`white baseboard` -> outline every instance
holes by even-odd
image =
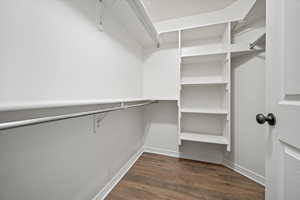
[[[241,166],[232,162],[228,160],[224,159],[223,165],[246,177],[252,180],[261,185],[265,186],[265,177]]]
[[[135,163],[137,161],[144,151],[144,147],[140,148],[138,152],[133,155],[130,159],[118,172],[104,187],[92,200],[104,200],[106,197],[112,190],[120,181],[126,174],[129,170]]]
[[[179,152],[167,150],[166,149],[156,148],[145,146],[144,148],[144,152],[158,154],[167,156],[172,157],[179,158],[180,156]]]

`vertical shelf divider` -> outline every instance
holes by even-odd
[[[232,84],[231,75],[231,68],[232,70],[231,61],[231,52],[228,52],[228,56],[227,71],[227,78],[228,82],[227,89],[227,109],[228,113],[227,118],[227,128],[226,135],[225,135],[228,141],[227,150],[229,153],[231,150],[231,82]],[[232,43],[232,22],[228,22],[228,31],[227,29],[228,37],[228,42],[227,44],[229,48]]]
[[[225,137],[226,137],[228,141],[227,150],[229,153],[231,150],[231,54],[229,51],[228,56],[228,61],[227,65],[228,73],[228,77],[227,94],[227,109],[228,113],[227,118],[227,129]]]
[[[181,135],[181,91],[182,87],[181,84],[181,80],[182,60],[181,55],[182,57],[182,32],[180,29],[178,32],[178,48],[179,68],[178,72],[179,71],[178,87],[179,89],[177,105],[178,103],[178,144],[181,145],[182,143],[180,135]]]

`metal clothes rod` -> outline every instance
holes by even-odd
[[[147,105],[154,103],[157,103],[157,101],[149,101],[149,102],[132,105],[124,105],[124,103],[121,103],[121,106],[116,107],[112,108],[103,109],[91,111],[75,113],[67,114],[56,116],[45,117],[32,119],[27,120],[15,121],[10,122],[0,123],[0,130],[5,130],[10,129],[27,126],[57,121],[68,119],[75,118],[92,115],[109,112],[120,110],[125,110],[130,108],[139,107]]]
[[[266,33],[264,33],[264,34],[259,37],[259,38],[249,45],[250,49],[253,49],[256,45],[257,47],[257,45],[261,40],[265,39],[266,35]]]

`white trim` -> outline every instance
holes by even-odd
[[[229,168],[242,175],[252,180],[261,185],[265,186],[265,177],[261,175],[254,172],[253,171],[239,165],[234,163],[233,162],[226,159],[224,159],[223,164],[224,166]]]
[[[162,155],[178,158],[180,158],[180,156],[179,152],[175,151],[173,151],[165,149],[160,148],[156,148],[145,146],[144,148],[144,152],[157,154]]]
[[[27,102],[12,102],[10,103],[2,102],[0,107],[0,111],[12,111],[28,109],[52,108],[57,107],[63,107],[80,106],[101,105],[105,104],[122,103],[128,103],[142,101],[150,101],[150,99],[144,98],[126,98],[120,99],[122,98],[117,98],[115,99],[105,99],[85,100],[78,100],[74,101],[70,100],[60,101],[47,101]]]
[[[135,163],[143,153],[144,152],[143,147],[139,149],[138,152],[133,155],[129,160],[117,173],[101,190],[92,200],[104,200],[107,196],[112,190],[121,180],[126,174],[129,170]]]

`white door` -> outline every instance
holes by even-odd
[[[274,127],[266,125],[268,131],[266,159],[266,200],[300,200],[300,0],[267,0],[267,45],[266,49],[267,75],[267,110],[275,115],[277,119],[277,123]]]

